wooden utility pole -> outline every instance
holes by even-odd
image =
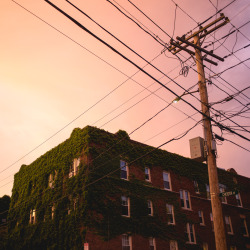
[[[200,30],[186,38],[184,37],[177,37],[178,42],[177,43],[170,41],[173,46],[169,49],[175,54],[182,50],[186,51],[190,54],[195,56],[197,68],[199,84],[199,88],[201,103],[201,107],[203,115],[203,120],[205,145],[207,156],[207,161],[209,181],[211,200],[212,211],[214,224],[214,229],[216,248],[218,250],[227,250],[226,238],[225,231],[222,209],[221,201],[219,197],[219,189],[218,176],[217,172],[215,148],[213,146],[213,137],[210,116],[208,97],[206,83],[203,61],[201,51],[223,62],[223,59],[212,53],[201,48],[200,42],[200,38],[212,32],[216,29],[226,24],[229,20],[222,14],[221,17],[204,27],[200,27]],[[221,20],[225,20],[222,23],[207,31],[207,29]],[[217,63],[207,59],[205,60],[217,66]],[[186,48],[190,46],[194,48],[195,52],[194,52]],[[192,37],[193,41],[189,43],[189,41]],[[183,47],[182,44],[186,44]]]

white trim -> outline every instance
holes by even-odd
[[[172,190],[171,179],[170,173],[166,171],[163,171],[163,188],[166,190]],[[165,181],[167,183],[169,183],[169,188],[165,188],[165,184],[164,186]],[[167,180],[164,180],[164,176],[168,177],[167,178]]]

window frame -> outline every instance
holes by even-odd
[[[222,193],[226,191],[226,186],[224,184],[220,184],[219,182],[219,193]],[[224,195],[223,197],[220,197],[222,203],[228,204],[227,203],[227,199]]]
[[[132,250],[132,237],[130,235],[126,234],[122,234],[122,250]],[[126,240],[125,238],[126,236]]]
[[[199,209],[198,214],[200,221],[200,225],[204,226],[205,225],[203,212],[204,211],[200,210]]]
[[[129,180],[129,170],[127,162],[123,160],[120,160],[120,178],[124,180]],[[126,174],[126,178],[123,177],[123,173],[125,172]],[[124,164],[124,165],[122,164],[123,162]],[[123,169],[124,167],[125,169],[125,170]]]
[[[156,242],[154,237],[149,237],[149,249],[152,250],[156,250]]]
[[[153,216],[153,204],[151,200],[149,200],[147,201],[148,209],[148,214],[149,216]],[[150,210],[150,214],[149,212]]]
[[[171,225],[175,225],[175,221],[174,210],[174,206],[172,204],[168,204],[167,202],[166,207],[167,215],[170,216],[171,216],[171,222],[168,217],[168,224]]]
[[[241,234],[245,237],[249,237],[249,234],[247,225],[246,216],[244,215],[240,215],[241,224],[241,228],[245,227],[244,228],[244,232],[245,230],[246,234]]]
[[[30,222],[29,220],[30,224],[35,224],[36,222],[36,209],[32,209],[31,211],[30,209]]]
[[[174,250],[178,250],[178,242],[175,240],[170,240],[170,250],[172,250],[174,249],[172,247],[176,248]],[[173,249],[171,249],[171,248],[172,248]]]
[[[235,196],[238,208],[239,207],[243,207],[242,200],[240,194],[240,193],[236,194]],[[238,198],[237,199],[237,197],[238,197]]]
[[[233,234],[233,229],[231,220],[230,216],[226,215],[225,216],[225,227],[228,234]],[[229,228],[230,230],[231,231],[228,230]]]
[[[196,237],[195,233],[194,224],[188,223],[186,224],[186,228],[187,232],[186,230],[188,237],[188,242],[186,243],[192,244],[196,244]],[[193,239],[195,240],[191,241],[191,234],[193,234]],[[191,228],[192,232],[190,230]]]
[[[194,185],[194,189],[196,194],[200,194],[198,182],[195,180],[193,181]]]
[[[168,190],[172,191],[171,178],[170,173],[166,171],[163,171],[163,184],[164,190]],[[165,183],[168,183],[169,188],[167,188],[165,187]],[[167,176],[167,180],[164,180],[164,176]]]
[[[211,226],[213,233],[214,231],[214,224],[213,215],[211,211],[210,216]]]
[[[189,191],[185,190],[183,190],[181,189],[179,193],[180,193],[181,206],[183,209],[192,210],[191,201],[190,195]]]
[[[145,167],[145,181],[150,182],[151,182],[151,172],[149,167]],[[148,175],[148,180],[147,178]],[[146,172],[146,170],[147,170],[147,171]]]
[[[211,197],[210,188],[209,184],[205,184],[206,186],[206,193],[207,199],[211,200]]]
[[[126,217],[130,217],[130,198],[124,195],[122,195],[121,198],[121,206],[122,206],[121,210],[122,216]],[[123,214],[123,212],[125,208],[126,207],[127,207],[126,210],[127,210],[127,214]],[[124,202],[125,200],[127,204],[122,203]],[[126,199],[123,199],[124,198]]]

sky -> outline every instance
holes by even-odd
[[[2,0],[0,4],[0,30],[1,34],[0,59],[0,157],[1,161],[0,174],[0,197],[6,194],[10,196],[13,185],[14,174],[18,172],[22,164],[29,164],[46,152],[68,138],[74,128],[90,125],[115,133],[120,129],[127,131],[131,139],[156,147],[189,131],[187,135],[162,147],[168,151],[190,158],[189,140],[198,136],[204,137],[202,123],[190,130],[201,118],[201,114],[185,102],[172,103],[176,96],[109,48],[68,19],[43,0]],[[66,1],[53,0],[52,2],[75,19],[94,34],[103,40],[178,95],[182,95],[185,90],[195,91],[199,88],[195,62],[192,58],[184,63],[189,56],[186,52],[178,52],[179,59],[167,50],[171,37],[181,36],[190,31],[197,31],[197,24],[213,16],[205,25],[216,19],[215,13],[229,4],[223,11],[224,15],[229,18],[230,22],[202,40],[202,46],[221,57],[226,57],[224,63],[208,56],[212,60],[218,62],[218,67],[205,62],[205,71],[208,82],[208,96],[212,109],[211,117],[248,139],[243,138],[214,126],[212,131],[226,140],[222,142],[217,140],[217,166],[224,169],[234,168],[238,174],[250,177],[249,165],[250,157],[249,113],[248,108],[250,93],[249,85],[250,53],[250,31],[250,4],[248,0],[174,0],[130,0],[98,0],[72,1],[76,6],[87,14],[91,19],[81,13]],[[199,92],[192,95],[183,95],[184,99],[200,111]],[[91,20],[94,20],[126,45],[126,47]],[[185,77],[180,72],[184,65],[189,67],[188,73]],[[227,37],[217,41],[236,28],[241,28]],[[171,105],[157,115],[156,114],[170,103]],[[131,133],[146,121],[149,121],[139,129]],[[225,98],[233,96],[232,100],[225,102]],[[146,62],[141,57],[152,63],[154,68]],[[246,112],[235,116],[240,111]],[[234,116],[229,120],[224,117]]]

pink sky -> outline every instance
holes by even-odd
[[[0,1],[0,27],[1,35],[0,58],[0,108],[1,122],[0,126],[1,170],[8,169],[0,174],[0,197],[6,194],[11,195],[13,176],[19,169],[22,164],[29,164],[41,155],[68,138],[75,127],[83,127],[87,125],[93,125],[114,133],[121,129],[131,132],[174,99],[174,95],[163,89],[151,79],[140,72],[135,75],[132,80],[127,78],[137,72],[137,69],[75,25],[55,10],[44,1],[16,0],[21,5],[80,44],[81,47],[10,0]],[[191,68],[187,77],[179,76],[180,62],[169,53],[162,53],[163,47],[105,0],[95,0],[71,1],[113,34],[148,60],[158,57],[153,64],[176,81],[186,89],[198,82],[197,75]],[[157,146],[186,131],[196,123],[188,117],[196,112],[182,101],[175,105],[179,110],[171,106],[131,136],[132,139],[154,146]],[[174,27],[175,5],[171,0],[134,0],[133,2],[172,37]],[[233,168],[240,174],[250,177],[249,165],[250,153],[228,142],[217,145],[218,153],[217,166],[224,169]],[[125,48],[85,17],[64,1],[54,0],[53,2],[76,19],[93,32],[142,67],[146,65],[144,61]],[[208,0],[175,0],[177,4],[197,22],[201,22],[215,13],[215,9]],[[228,55],[234,47],[234,52],[250,43],[250,23],[241,28],[241,33],[231,35],[215,53],[222,57]],[[249,21],[250,4],[248,0],[237,0],[223,11],[234,26],[239,27]],[[249,76],[250,60],[220,75],[232,85],[240,90],[249,86]],[[203,135],[202,126],[198,126],[181,140],[173,142],[162,148],[189,158],[189,139]],[[169,37],[156,27],[140,13],[126,0],[117,0],[117,2],[164,42],[169,42]],[[175,32],[174,37],[182,35],[196,26],[195,22],[178,8],[176,14]],[[144,69],[181,96],[184,91],[149,65]],[[109,96],[76,120],[51,139],[23,158],[28,153],[68,124],[124,81],[127,81]],[[217,73],[240,62],[236,57],[232,56],[210,68]],[[215,109],[229,113],[243,107],[239,102],[233,100],[227,103],[213,106]],[[229,96],[211,84],[208,88],[210,102],[216,102]],[[225,132],[222,136],[250,150],[250,142]],[[212,80],[216,85],[231,95],[237,91],[218,78]],[[250,58],[250,47],[234,53],[242,61]],[[216,39],[228,34],[233,25],[228,24],[215,33]],[[242,126],[249,126],[249,114],[243,116],[232,119]],[[185,99],[200,109],[200,104],[193,96],[185,96]],[[237,99],[244,105],[250,103],[249,98],[239,95]],[[228,0],[219,0],[218,5],[219,10],[232,1]],[[215,40],[211,35],[204,42],[204,46]],[[118,115],[147,96],[144,100],[119,116]],[[236,131],[249,138],[249,132]],[[200,113],[193,116],[196,121],[201,119]],[[234,125],[229,121],[223,121],[225,126]],[[115,111],[103,118],[101,118],[120,105]],[[214,132],[221,135],[220,130],[215,127]],[[249,89],[243,93],[249,97]],[[180,56],[189,56],[182,52]],[[156,95],[149,94],[156,90]],[[212,0],[215,6],[218,1]],[[135,95],[129,102],[125,102]],[[205,63],[208,68],[211,64]],[[209,50],[214,49],[210,45]],[[215,48],[220,44],[216,43]],[[154,136],[163,131],[160,135]]]

